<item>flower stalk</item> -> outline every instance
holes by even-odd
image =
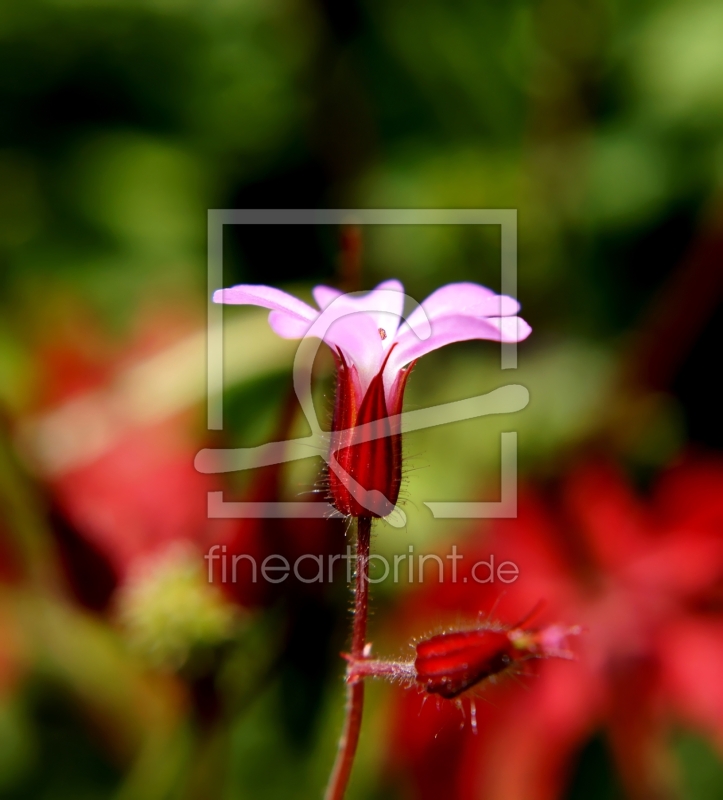
[[[347,696],[344,726],[335,762],[325,796],[325,800],[342,800],[344,796],[350,777],[358,743],[362,721],[364,698],[364,684],[363,677],[355,677],[347,674]],[[368,516],[358,516],[357,522],[356,582],[351,653],[351,661],[362,661],[365,656],[368,610],[369,572],[369,562],[372,518]]]

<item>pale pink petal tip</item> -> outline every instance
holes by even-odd
[[[530,334],[532,330],[530,325],[526,321],[519,317],[515,316],[503,317],[489,320],[500,330],[500,341],[507,343],[516,343],[525,340]]]
[[[259,285],[240,285],[215,291],[213,295],[213,301],[217,303],[260,306],[271,310],[285,312],[297,318],[311,322],[318,316],[318,311],[296,297],[274,287]]]

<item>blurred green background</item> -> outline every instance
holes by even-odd
[[[249,446],[300,426],[288,410],[292,349],[274,339],[262,315],[248,309],[226,309],[227,389],[224,432],[205,431],[206,222],[210,208],[516,208],[519,227],[518,295],[534,335],[519,348],[519,370],[503,374],[494,345],[473,343],[425,358],[409,384],[407,408],[460,399],[515,381],[530,388],[531,405],[514,418],[522,476],[539,481],[558,475],[580,450],[604,440],[641,485],[687,447],[723,448],[723,424],[715,384],[723,329],[723,4],[714,0],[393,1],[359,0],[2,0],[0,10],[0,798],[16,799],[313,798],[321,796],[341,722],[347,595],[344,578],[307,597],[224,598],[206,585],[199,549],[217,534],[204,528],[206,483],[191,470],[194,453],[205,445]],[[433,521],[423,501],[496,497],[500,432],[513,424],[503,417],[420,432],[409,437],[408,528],[399,532],[381,524],[374,546],[388,557],[414,546],[440,550],[465,531],[464,524]],[[364,228],[358,289],[395,276],[418,301],[445,282],[472,280],[499,290],[499,229],[409,226]],[[336,229],[236,227],[225,230],[224,283],[278,284],[306,297],[314,283],[351,281]],[[388,687],[373,686],[352,798],[402,798],[383,776]],[[677,747],[691,800],[723,798],[723,769],[705,741],[682,733]],[[608,758],[592,744],[579,759],[569,797],[619,797]],[[396,646],[385,628],[406,588],[385,584],[375,588],[374,639]],[[320,465],[308,461],[283,475],[282,497],[310,489]],[[238,497],[255,490],[252,477],[231,476],[226,488]],[[331,408],[329,378],[321,376],[318,407]]]

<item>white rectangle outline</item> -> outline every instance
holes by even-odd
[[[517,297],[517,209],[208,209],[207,289],[208,293],[207,337],[207,426],[209,430],[223,430],[223,305],[211,302],[212,293],[223,286],[223,235],[224,225],[441,225],[499,225],[501,229],[500,294]],[[435,518],[466,518],[515,517],[517,513],[516,459],[517,451],[516,433],[502,433],[501,501],[479,503],[462,501],[426,503]],[[209,493],[209,517],[237,516],[235,508],[243,504],[224,502],[220,493]],[[515,369],[517,365],[517,343],[501,343],[501,369]]]

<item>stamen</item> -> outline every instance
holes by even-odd
[[[382,340],[385,340],[387,338],[387,334],[385,330],[383,328],[379,328],[378,331],[380,336]]]

